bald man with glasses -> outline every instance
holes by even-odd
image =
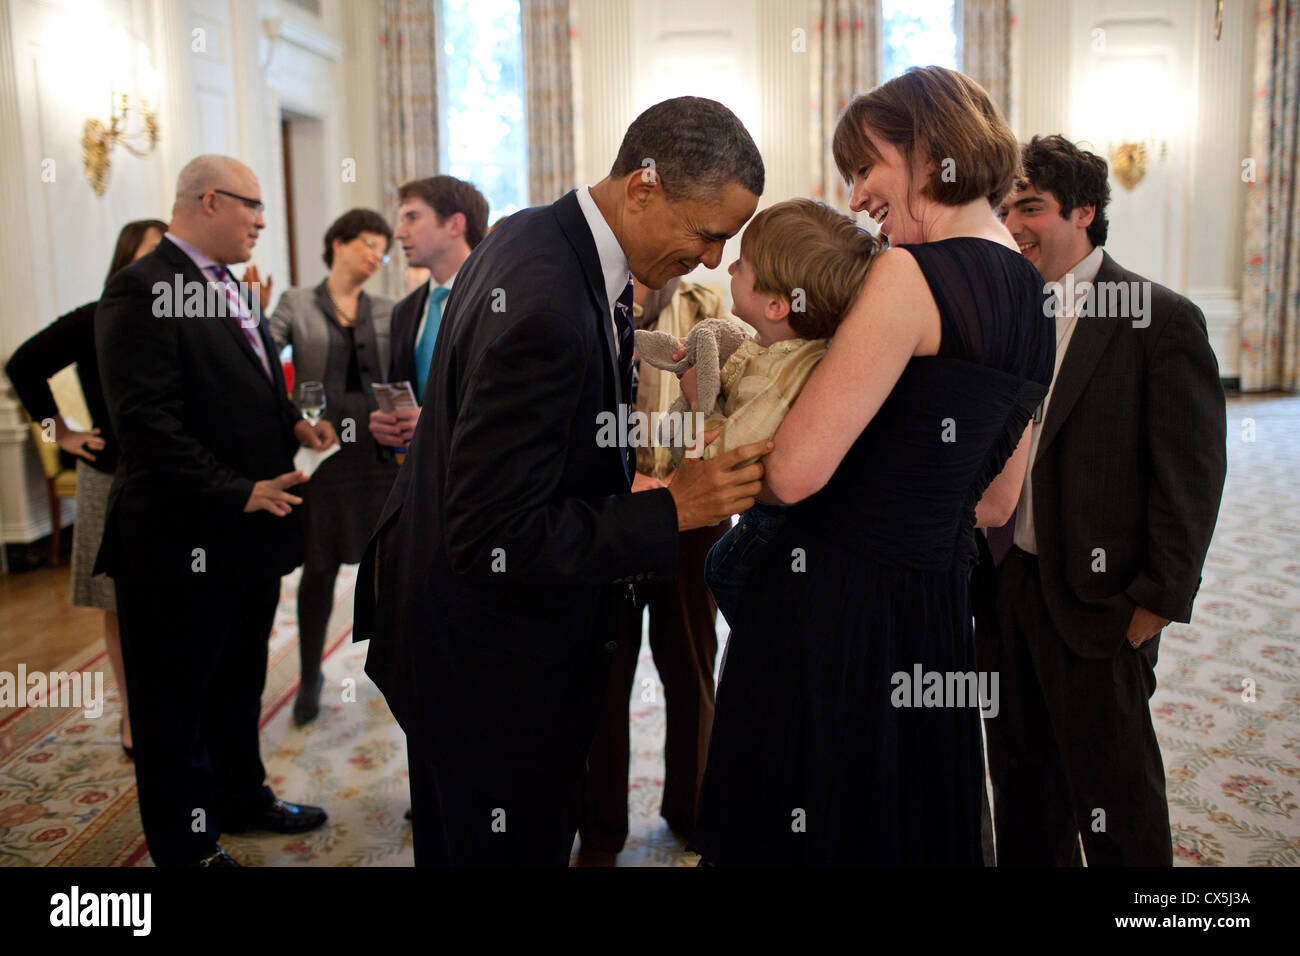
[[[258,180],[248,167],[226,156],[199,156],[180,172],[170,229],[155,250],[112,277],[95,317],[96,348],[109,415],[121,444],[121,460],[110,495],[104,536],[96,569],[110,574],[116,583],[141,817],[149,852],[158,867],[239,865],[217,843],[220,833],[255,830],[295,834],[324,824],[324,810],[280,801],[267,786],[257,741],[269,635],[282,577],[300,563],[302,545],[294,489],[306,479],[292,464],[299,445],[324,450],[338,441],[330,424],[304,422],[288,400],[282,372],[256,296],[235,281],[228,267],[248,260],[264,223]]]

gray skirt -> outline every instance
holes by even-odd
[[[116,611],[115,588],[113,581],[105,574],[93,575],[92,573],[103,536],[108,499],[114,476],[101,472],[82,459],[76,462],[77,492],[71,567],[73,606]]]

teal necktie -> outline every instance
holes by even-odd
[[[435,344],[442,317],[442,304],[448,296],[450,290],[440,286],[435,286],[428,297],[426,316],[423,329],[417,342],[415,358],[416,376],[416,398],[422,404]]]

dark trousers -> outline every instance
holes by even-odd
[[[408,738],[408,749],[415,865],[419,867],[567,867],[577,830],[584,768],[580,761],[523,763],[490,767],[432,761]]]
[[[1055,631],[1043,598],[1036,558],[1012,550],[996,572],[996,623],[977,628],[979,669],[1000,674],[999,713],[985,720],[999,866],[1063,866],[1080,864],[1079,837],[1089,866],[1172,866],[1171,836],[1162,760],[1151,719],[1148,701],[1154,691],[1159,635],[1135,650],[1117,634],[1115,655],[1105,659],[1085,659],[1074,653]]]
[[[637,586],[638,602],[627,602],[622,611],[608,694],[588,761],[580,831],[583,848],[616,853],[622,849],[628,833],[629,703],[633,690],[643,696],[654,688],[632,688],[641,645],[643,608],[650,607],[649,639],[654,661],[662,682],[666,709],[665,778],[661,815],[676,832],[688,837],[695,823],[714,712],[714,668],[717,650],[716,608],[704,580],[704,563],[712,545],[728,531],[727,523],[685,532],[680,537],[680,565],[677,580]]]
[[[612,647],[601,645],[570,657],[559,671],[539,670],[512,706],[496,708],[486,722],[471,717],[456,729],[458,741],[446,741],[437,756],[412,733],[407,734],[415,866],[422,867],[567,867],[578,827],[586,760],[607,685]]]
[[[224,822],[234,823],[271,799],[258,747],[261,696],[266,678],[268,638],[279,596],[279,576],[223,579],[203,571],[175,576],[120,574],[115,582],[133,738],[139,807],[147,845],[156,866],[190,866],[214,851]]]

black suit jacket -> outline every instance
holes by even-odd
[[[394,304],[391,315],[389,381],[409,381],[414,391],[417,375],[415,364],[416,338],[421,320],[424,314],[430,289],[427,281]]]
[[[631,580],[675,576],[679,554],[675,507],[666,489],[631,495],[621,449],[597,445],[598,417],[623,401],[609,328],[609,308],[595,244],[573,192],[553,204],[519,212],[485,239],[462,267],[445,308],[423,408],[408,455],[360,567],[355,606],[355,640],[371,639],[366,671],[381,688],[401,726],[434,760],[474,761],[479,753],[584,756],[591,737],[580,713],[600,709],[579,678],[615,633],[614,616]]]
[[[1188,622],[1216,521],[1226,472],[1226,402],[1202,312],[1190,300],[1152,282],[1148,327],[1135,327],[1131,317],[1079,317],[1048,405],[1032,473],[1032,504],[1043,596],[1057,630],[1076,653],[1095,658],[1113,655],[1123,643],[1135,605],[1174,621]],[[1148,282],[1104,254],[1095,284]]]
[[[92,302],[67,313],[23,343],[12,355],[4,369],[28,413],[36,423],[58,414],[58,408],[48,382],[49,378],[70,364],[76,363],[78,377],[92,422],[80,424],[86,427],[97,427],[106,446],[87,464],[106,474],[112,474],[116,466],[118,449],[104,400],[94,345],[94,318],[98,303]],[[77,457],[61,452],[66,467],[74,467]]]
[[[173,577],[194,567],[196,548],[202,548],[207,575],[282,575],[301,561],[301,533],[296,512],[287,517],[242,512],[256,482],[293,470],[292,460],[298,445],[292,430],[299,416],[289,400],[273,342],[263,320],[258,328],[274,375],[268,379],[236,316],[167,316],[176,282],[195,283],[206,292],[206,279],[185,253],[165,238],[156,249],[110,279],[95,317],[96,349],[108,410],[122,452],[111,495],[97,568],[117,577],[119,572],[140,572]]]

